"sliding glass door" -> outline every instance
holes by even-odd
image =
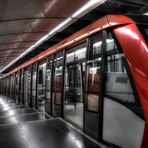
[[[46,63],[47,62],[43,61],[39,63],[38,68],[38,72],[37,79],[38,77],[37,82],[37,109],[42,112],[45,112],[45,83],[46,77],[45,79],[46,75]]]
[[[21,70],[20,79],[20,101],[23,105],[24,103],[24,69]]]
[[[53,76],[52,91],[52,115],[55,117],[61,117],[62,115],[62,96],[63,80],[63,52],[60,52],[56,54],[54,58]]]
[[[31,88],[32,94],[32,107],[35,108],[36,108],[37,104],[37,100],[36,102],[37,98],[36,95],[37,97],[36,93],[36,89],[37,79],[37,63],[35,63],[31,66],[33,66],[32,69],[32,90]]]
[[[85,72],[85,68],[86,52],[87,46],[86,42],[83,43],[78,45],[72,48],[66,52],[65,72],[65,76],[64,93],[65,91],[64,98],[64,118],[69,121],[73,123],[82,128],[83,128],[83,118],[84,102],[84,98]]]
[[[100,118],[101,112],[101,103],[100,105],[101,100],[101,96],[100,96],[102,92],[100,91],[101,89],[101,78],[102,80],[101,73],[101,66],[102,58],[101,54],[102,46],[102,33],[100,33],[90,38],[90,44],[88,54],[87,67],[87,72],[86,87],[85,109],[84,113],[85,119],[85,125],[84,129],[87,133],[96,138],[98,138],[101,131],[101,129],[99,129]]]
[[[45,86],[45,110],[50,116],[51,114],[51,107],[52,101],[51,100],[51,96],[52,84],[51,86],[52,82],[52,72],[53,66],[52,68],[53,64],[53,56],[51,56],[47,58],[46,73],[46,79],[45,83],[46,81]]]
[[[19,78],[20,80],[19,76],[19,72],[16,72],[15,75],[15,99],[18,104],[19,102]]]
[[[31,67],[29,67],[25,69],[24,72],[24,105],[29,106],[31,106],[32,102],[31,104]]]

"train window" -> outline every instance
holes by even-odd
[[[107,50],[106,48],[107,60],[106,71],[107,75],[106,88],[106,95],[110,96],[119,100],[125,103],[135,103],[135,96],[133,91],[131,85],[127,72],[125,68],[124,61],[124,55],[123,53],[119,53],[117,46],[114,39],[113,38],[111,34],[108,34],[107,41],[106,39]]]
[[[68,51],[66,57],[66,62],[69,63],[79,61],[85,58],[86,56],[86,44],[84,43],[85,44],[81,44],[77,46],[76,45],[73,49],[72,47],[72,50]]]

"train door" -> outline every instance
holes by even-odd
[[[4,78],[3,81],[3,95],[5,95],[5,87]]]
[[[5,78],[5,95],[8,99],[8,78],[9,77]]]
[[[63,50],[62,52],[56,53],[56,55],[54,57],[53,74],[52,89],[52,116],[57,117],[61,117],[62,115],[62,92],[63,84],[62,86],[63,82]]]
[[[20,73],[20,101],[23,105],[24,103],[24,87],[23,89],[24,85],[24,70],[22,69]]]
[[[6,93],[8,100],[9,98],[9,77],[7,77],[6,80]]]
[[[18,104],[19,102],[19,72],[16,72],[15,75],[15,99]]]
[[[85,120],[84,121],[84,129],[86,133],[87,133],[98,140],[100,136],[101,138],[101,126],[100,122],[102,121],[101,118],[101,106],[101,95],[103,91],[101,88],[102,77],[101,75],[102,71],[101,67],[102,59],[102,42],[103,36],[102,32],[101,32],[89,38],[89,46],[87,59],[86,70],[86,77],[85,98],[85,107],[84,116]]]
[[[84,95],[85,69],[86,52],[87,46],[86,42],[84,42],[72,48],[66,52],[65,71],[65,76],[64,93],[65,91],[64,98],[64,118],[69,121],[75,124],[81,128],[83,128],[83,120],[84,102]]]
[[[24,81],[24,105],[29,106],[31,106],[31,67],[30,67],[26,69],[25,68],[24,76],[25,74]]]
[[[6,95],[8,99],[9,97],[9,84],[8,86],[9,81],[8,83],[9,78],[7,78],[9,77],[5,78],[6,82]]]
[[[52,79],[52,75],[53,61],[53,56],[51,56],[47,58],[46,74],[45,91],[45,110],[50,116],[51,114],[51,103],[52,103],[51,99],[51,95],[52,85],[51,87]]]
[[[10,75],[10,98],[12,101],[12,75]]]
[[[11,77],[9,75],[8,79],[8,83],[9,95],[8,94],[10,100],[11,96],[10,92],[11,88]]]
[[[11,101],[13,97],[12,93],[13,85],[13,79],[11,74],[10,79],[11,83],[10,90],[10,95]]]
[[[10,85],[11,87],[10,75],[8,78],[8,96],[10,100]]]
[[[37,108],[37,85],[36,87],[37,83],[37,63],[36,63],[32,65],[32,86],[31,84],[32,90],[31,88],[32,94],[31,92],[32,98],[31,96],[32,102],[32,106],[33,108]]]
[[[26,105],[27,107],[28,103],[28,70],[26,68],[24,71],[24,105]]]
[[[3,79],[3,95],[5,95],[5,79]]]
[[[40,111],[45,112],[45,81],[46,67],[46,62],[44,61],[40,63],[39,62],[38,69],[38,73],[37,88],[37,109]]]
[[[14,102],[15,98],[15,74],[12,74],[12,99]]]

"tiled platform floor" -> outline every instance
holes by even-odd
[[[35,110],[26,106],[13,103],[12,103],[4,97],[0,96],[0,101],[0,147],[5,148],[101,148],[100,146],[92,141],[83,134],[79,132],[74,128],[61,119],[60,118],[54,119],[47,115],[46,113],[38,112]]]

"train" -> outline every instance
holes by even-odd
[[[56,44],[50,47],[45,51],[36,56],[12,70],[3,76],[0,81],[0,93],[10,99],[11,101],[26,105],[48,114],[53,117],[60,117],[77,127],[86,134],[98,141],[115,147],[132,148],[148,148],[148,73],[148,26],[145,24],[137,24],[135,20],[127,16],[116,14],[109,14],[99,19]]]

